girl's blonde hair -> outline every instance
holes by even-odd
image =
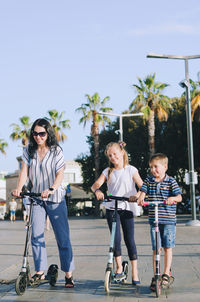
[[[108,182],[114,169],[114,167],[113,163],[111,163],[108,157],[108,150],[109,148],[114,146],[122,151],[123,151],[123,168],[130,163],[129,162],[127,151],[124,149],[126,145],[126,143],[122,141],[118,141],[120,142],[111,142],[108,144],[107,145],[105,150],[105,154],[107,157],[109,161],[108,179]]]

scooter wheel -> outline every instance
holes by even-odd
[[[105,276],[105,280],[104,284],[106,293],[109,293],[110,289],[111,281],[111,271],[109,270],[107,271],[106,272]]]
[[[124,274],[125,274],[126,278],[122,280],[122,283],[126,283],[127,282],[128,274],[128,262],[127,261],[123,261],[122,265]]]
[[[20,273],[20,274],[16,280],[15,286],[15,290],[18,296],[19,295],[23,295],[26,289],[27,285],[27,278],[26,273]]]
[[[160,296],[161,292],[161,282],[158,278],[156,281],[156,297],[158,298]]]
[[[54,264],[50,265],[50,266],[47,273],[47,279],[49,280],[49,284],[52,286],[56,286],[55,285],[57,281],[58,275],[58,266],[55,264]]]

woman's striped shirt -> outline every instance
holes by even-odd
[[[182,193],[176,181],[173,177],[166,175],[163,181],[161,182],[156,182],[154,177],[153,176],[147,177],[139,191],[146,192],[147,196],[149,202],[162,201],[166,200],[168,197],[175,196],[176,196]],[[176,204],[171,205],[161,204],[158,207],[158,211],[159,223],[162,224],[175,224],[176,222]],[[149,223],[151,224],[155,221],[155,216],[154,205],[149,205]]]
[[[25,164],[29,166],[28,173],[28,177],[32,184],[32,188],[31,191],[36,193],[40,193],[45,190],[49,189],[53,184],[55,180],[58,171],[65,166],[64,156],[62,150],[59,146],[55,146],[50,148],[46,154],[42,161],[40,161],[37,150],[34,155],[31,159],[28,152],[28,147],[24,148],[22,159]],[[55,193],[49,196],[48,201],[58,203],[62,201],[65,197],[65,189],[61,184],[58,189],[55,192]]]

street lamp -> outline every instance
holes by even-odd
[[[192,125],[191,114],[191,110],[190,89],[189,75],[188,66],[188,60],[200,58],[200,55],[186,56],[167,55],[161,54],[155,54],[151,53],[147,55],[147,58],[171,59],[175,59],[184,60],[185,62],[185,80],[179,83],[181,87],[186,89],[186,112],[187,132],[188,150],[189,172],[190,197],[192,209],[192,220],[187,223],[187,225],[194,226],[200,226],[200,224],[199,220],[196,220],[196,208],[195,193],[196,175],[194,171],[194,165],[193,144]]]
[[[123,127],[122,118],[125,117],[138,116],[142,116],[143,114],[143,113],[123,114],[112,113],[102,112],[97,112],[101,115],[104,115],[115,116],[119,117],[119,127],[120,129],[118,130],[120,135],[120,141],[123,141]]]

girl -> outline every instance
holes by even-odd
[[[126,143],[122,142],[116,143],[111,141],[106,147],[105,153],[109,161],[109,167],[105,169],[92,186],[91,189],[95,194],[98,200],[104,200],[104,195],[100,189],[104,182],[107,182],[108,194],[111,194],[115,196],[119,196],[130,197],[131,195],[137,197],[137,193],[135,185],[136,183],[139,189],[142,186],[143,182],[139,174],[137,169],[129,164],[128,155],[124,148]],[[116,263],[116,278],[120,278],[123,273],[122,270],[121,247],[121,243],[120,222],[122,227],[124,238],[132,268],[132,284],[136,285],[140,284],[137,267],[137,251],[134,239],[134,219],[133,212],[131,211],[133,204],[126,202],[118,202],[119,207],[117,219],[117,225],[115,241],[115,250],[114,254]],[[114,201],[106,203],[106,216],[110,232],[112,227],[112,218],[114,207]]]

